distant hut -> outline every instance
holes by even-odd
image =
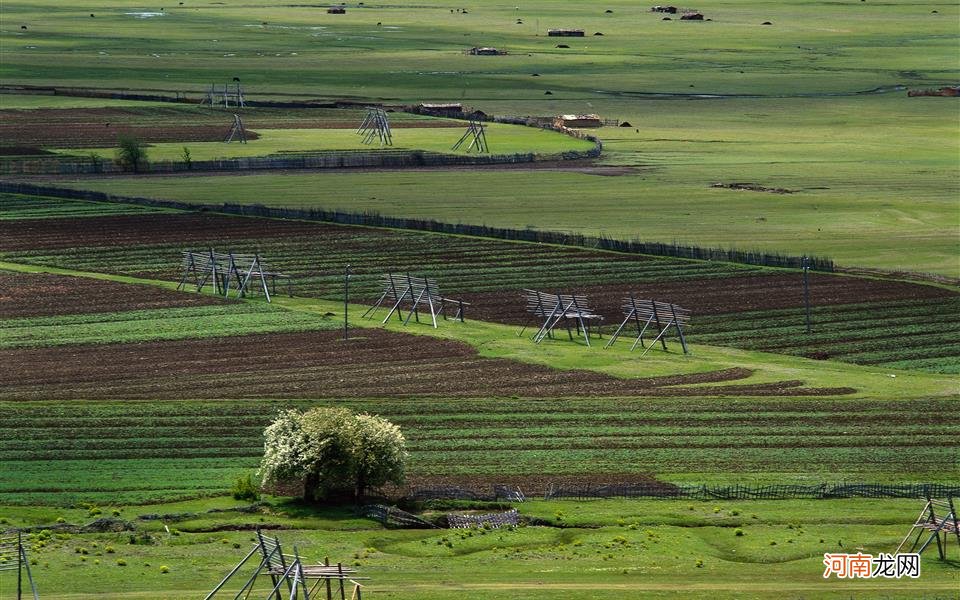
[[[493,47],[473,47],[467,51],[468,54],[478,56],[492,56],[503,55],[507,54],[506,52]]]
[[[346,14],[346,10],[345,7],[331,7],[327,9],[327,13],[330,14]]]
[[[549,29],[548,32],[548,36],[553,37],[584,37],[585,35],[584,30],[580,29]]]
[[[598,128],[604,125],[603,121],[599,115],[595,114],[584,114],[582,115],[563,115],[557,116],[554,120],[554,126],[568,128]]]
[[[459,116],[463,114],[464,108],[461,103],[421,103],[418,105],[419,113],[438,116]]]

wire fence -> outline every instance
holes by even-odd
[[[646,498],[677,498],[697,500],[754,500],[821,499],[852,498],[915,498],[960,496],[960,484],[925,483],[905,484],[829,483],[805,485],[676,485],[660,482],[587,484],[561,482],[549,484],[543,495],[543,499]],[[449,486],[415,487],[407,496],[415,500],[516,501],[507,491],[516,487],[498,485],[482,489]]]
[[[640,254],[789,268],[803,268],[803,257],[783,254],[748,250],[716,248],[650,241],[618,239],[552,231],[495,227],[483,225],[457,224],[425,219],[385,216],[378,213],[334,211],[314,208],[304,209],[269,207],[257,204],[198,204],[148,198],[110,195],[106,193],[71,189],[17,182],[0,182],[0,192],[49,196],[99,202],[110,202],[184,210],[217,212],[236,215],[305,220],[422,231],[597,249],[630,254]],[[809,257],[809,265],[812,270],[832,273],[836,268],[831,258]]]

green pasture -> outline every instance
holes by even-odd
[[[203,203],[244,202],[286,207],[336,209],[494,226],[580,232],[623,238],[829,256],[841,265],[936,273],[960,277],[960,242],[955,224],[960,223],[960,187],[956,179],[958,140],[955,128],[943,126],[956,120],[956,101],[943,98],[909,98],[899,95],[824,99],[622,100],[596,102],[605,113],[630,122],[633,128],[603,128],[595,133],[604,141],[603,169],[532,169],[449,171],[338,172],[231,175],[229,187],[218,176],[196,176],[185,182],[159,177],[75,179],[65,184],[78,188]],[[787,194],[714,188],[714,184],[747,183],[791,191]],[[490,144],[497,144],[496,132],[490,132]],[[535,113],[535,103],[524,107]]]
[[[953,60],[958,6],[943,2],[851,3],[732,1],[698,6],[710,22],[665,21],[647,5],[621,0],[599,5],[570,4],[561,0],[535,0],[524,5],[467,3],[465,15],[438,1],[350,7],[346,15],[327,15],[324,6],[284,5],[268,1],[231,4],[199,0],[164,7],[163,14],[144,18],[143,12],[161,12],[130,0],[91,2],[79,8],[51,0],[6,2],[2,39],[5,58],[0,74],[4,80],[22,83],[195,90],[239,76],[251,94],[278,92],[324,97],[481,101],[542,99],[548,89],[558,97],[582,100],[647,92],[787,95],[852,92],[899,84],[930,85],[955,83],[959,68]],[[546,36],[547,28],[584,28],[585,38],[560,40]],[[510,52],[504,57],[466,56],[466,48],[493,45]]]
[[[145,506],[107,505],[95,509],[134,523],[134,532],[98,534],[36,533],[28,535],[28,551],[36,563],[31,569],[44,598],[92,600],[109,588],[111,598],[182,600],[204,596],[253,546],[251,531],[216,531],[217,526],[244,527],[262,526],[309,561],[338,560],[372,579],[365,581],[364,596],[394,598],[617,598],[628,596],[675,598],[709,595],[718,598],[843,598],[878,595],[887,598],[950,597],[957,586],[956,543],[947,546],[952,560],[941,563],[931,551],[923,555],[920,579],[824,580],[822,559],[825,552],[893,552],[911,525],[920,504],[915,500],[877,500],[692,502],[673,500],[534,501],[518,505],[521,515],[542,524],[501,530],[385,530],[342,509],[311,509],[273,497],[249,514],[242,503],[219,498],[197,502]],[[51,524],[57,519],[80,524],[91,521],[93,509],[30,509],[3,507],[6,524]],[[143,521],[138,516],[170,515],[159,521]]]
[[[223,158],[234,158],[307,153],[317,151],[350,150],[372,150],[382,148],[376,141],[370,145],[364,144],[362,135],[358,135],[355,129],[257,129],[260,138],[242,144],[236,141],[228,144],[221,142],[186,142],[152,143],[147,148],[148,159],[159,161],[182,161],[184,148],[188,148],[192,160],[213,160]],[[493,123],[487,125],[490,154],[524,154],[529,153],[549,155],[570,151],[584,151],[593,148],[593,143],[551,131],[511,125]],[[392,128],[393,145],[386,148],[393,150],[418,150],[446,153],[466,154],[469,141],[456,151],[451,148],[463,135],[465,128]],[[58,153],[87,157],[91,152],[112,158],[116,148],[59,149]]]
[[[621,237],[829,255],[842,265],[959,275],[957,230],[958,212],[956,101],[948,98],[906,98],[906,88],[931,88],[958,82],[957,4],[914,1],[891,3],[739,0],[698,6],[710,22],[665,21],[645,5],[619,0],[600,6],[543,0],[520,5],[465,4],[466,15],[436,1],[350,7],[346,15],[327,15],[324,8],[249,1],[240,5],[200,1],[165,7],[164,14],[140,19],[143,7],[132,2],[96,2],[81,8],[45,1],[5,3],[0,76],[7,82],[182,91],[196,98],[211,84],[241,78],[249,98],[335,98],[389,102],[458,101],[492,114],[539,115],[592,112],[631,123],[632,127],[600,130],[605,146],[604,165],[632,168],[621,178],[555,171],[357,173],[232,177],[230,186],[200,177],[183,186],[179,180],[83,181],[78,186],[201,201],[244,201],[286,206],[314,206],[504,226],[583,231]],[[797,191],[786,196],[710,188],[713,183],[745,182]],[[486,44],[506,49],[508,56],[466,56],[465,49]],[[549,38],[547,28],[583,27],[585,38]],[[181,149],[157,147],[158,158]],[[491,147],[508,142],[491,134]]]
[[[102,107],[121,108],[146,107],[169,107],[170,103],[132,100],[93,98],[36,94],[0,94],[0,109],[5,110],[18,109],[22,110],[43,109],[104,108]]]

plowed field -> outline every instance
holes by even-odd
[[[747,369],[734,369],[689,375],[640,379],[621,379],[589,371],[558,370],[509,360],[480,358],[472,347],[461,343],[367,329],[360,338],[345,342],[339,341],[339,332],[323,331],[122,344],[108,344],[0,350],[0,359],[10,367],[0,372],[0,399],[181,399],[256,398],[363,398],[409,396],[473,397],[484,396],[565,397],[672,395],[677,396],[799,396],[853,393],[851,388],[805,388],[800,381],[703,387],[698,384],[741,380],[751,374]]]
[[[149,286],[130,285],[91,279],[45,274],[17,274],[0,272],[0,319],[109,312],[119,310],[129,311],[204,305],[223,304],[223,300],[208,296],[191,295],[168,291]]]

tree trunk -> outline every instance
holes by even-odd
[[[307,474],[304,480],[303,496],[305,501],[310,502],[315,502],[317,489],[319,484],[319,478],[317,474],[313,472]]]

